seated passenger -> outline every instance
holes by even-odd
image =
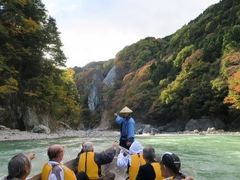
[[[62,164],[61,164],[64,154],[64,147],[60,145],[56,144],[51,146],[49,146],[47,154],[48,152],[49,161],[43,167],[41,175],[41,180],[76,180],[76,176],[75,176],[74,172],[67,167]]]
[[[159,162],[156,161],[155,151],[154,148],[150,147],[143,149],[143,156],[146,161],[146,164],[142,166],[140,166],[137,176],[136,180],[163,180],[164,178],[162,176],[161,166]]]
[[[82,145],[82,149],[81,151],[78,155],[74,163],[75,170],[77,173],[84,172],[86,173],[90,180],[91,179],[98,179],[102,178],[101,171],[101,165],[107,164],[112,162],[115,155],[116,154],[117,144],[113,144],[112,148],[111,148],[106,151],[99,153],[94,152],[94,150],[92,142],[86,142]]]
[[[78,180],[89,180],[89,179],[86,173],[85,172],[81,172],[76,175],[77,179]]]
[[[167,152],[165,153],[164,153],[161,160],[162,172],[164,177],[170,180],[193,180],[193,178],[189,176],[186,176],[180,172],[181,164],[179,157],[173,153]]]
[[[140,166],[145,164],[146,163],[144,159],[143,158],[143,148],[141,144],[137,141],[134,141],[131,145],[129,149],[129,153],[131,154],[126,154],[126,151],[125,153],[123,149],[118,156],[117,162],[117,166],[120,167],[124,167],[128,168],[128,175],[130,180],[135,180]]]
[[[26,155],[25,155],[22,153],[16,155],[9,161],[8,166],[8,176],[4,179],[7,180],[25,180],[30,173],[31,171],[31,164],[30,160],[34,159],[36,154],[30,153]]]

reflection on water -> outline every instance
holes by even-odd
[[[164,152],[169,151],[178,154],[182,162],[182,168],[183,172],[194,176],[197,180],[214,179],[224,179],[239,180],[240,178],[239,168],[240,162],[240,136],[220,135],[199,136],[197,135],[163,135],[159,136],[140,136],[136,138],[145,146],[150,145],[154,147],[159,157]],[[98,138],[90,139],[82,138],[66,138],[47,140],[14,141],[12,142],[0,142],[0,178],[7,174],[7,164],[10,158],[16,154],[22,152],[34,152],[37,154],[37,158],[32,161],[32,174],[36,174],[40,171],[42,166],[47,160],[47,156],[46,152],[49,145],[56,143],[59,143],[65,146],[65,152],[64,161],[67,161],[76,157],[76,156],[80,150],[81,143],[87,140],[94,142],[95,150],[97,151],[101,151],[111,146],[112,142],[117,139],[114,137],[100,137]]]

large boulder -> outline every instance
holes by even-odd
[[[210,134],[212,133],[216,133],[216,129],[213,127],[209,128],[208,128],[206,132]]]
[[[185,127],[184,122],[181,121],[183,120],[174,120],[170,122],[163,126],[158,127],[158,131],[161,132],[176,132],[183,131]]]
[[[197,129],[197,130],[202,131],[207,131],[209,127],[210,128],[219,129],[224,129],[225,127],[225,125],[223,121],[219,119],[214,119],[202,118],[200,119],[192,119],[187,122],[185,126],[185,131],[193,131]]]
[[[33,127],[32,132],[37,133],[42,133],[49,134],[51,132],[49,128],[47,126],[41,125],[36,125],[38,126],[34,126],[34,129]]]
[[[154,134],[158,133],[158,129],[154,128],[152,125],[148,124],[143,124],[140,123],[136,124],[136,134]]]
[[[58,121],[58,124],[59,128],[64,129],[72,129],[68,124],[62,121]]]
[[[150,134],[151,132],[152,126],[148,124],[146,124],[143,128],[143,133],[146,134]]]
[[[7,126],[0,125],[0,130],[10,130],[10,128],[5,127]]]

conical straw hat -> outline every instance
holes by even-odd
[[[129,108],[126,106],[119,112],[124,114],[125,113],[133,113],[133,111]]]

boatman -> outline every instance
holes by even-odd
[[[116,123],[120,125],[120,141],[119,145],[127,149],[129,149],[130,145],[133,143],[134,139],[135,127],[135,123],[134,119],[130,116],[133,112],[131,109],[126,106],[119,112],[120,114],[119,116],[116,112],[115,114],[116,118]]]

